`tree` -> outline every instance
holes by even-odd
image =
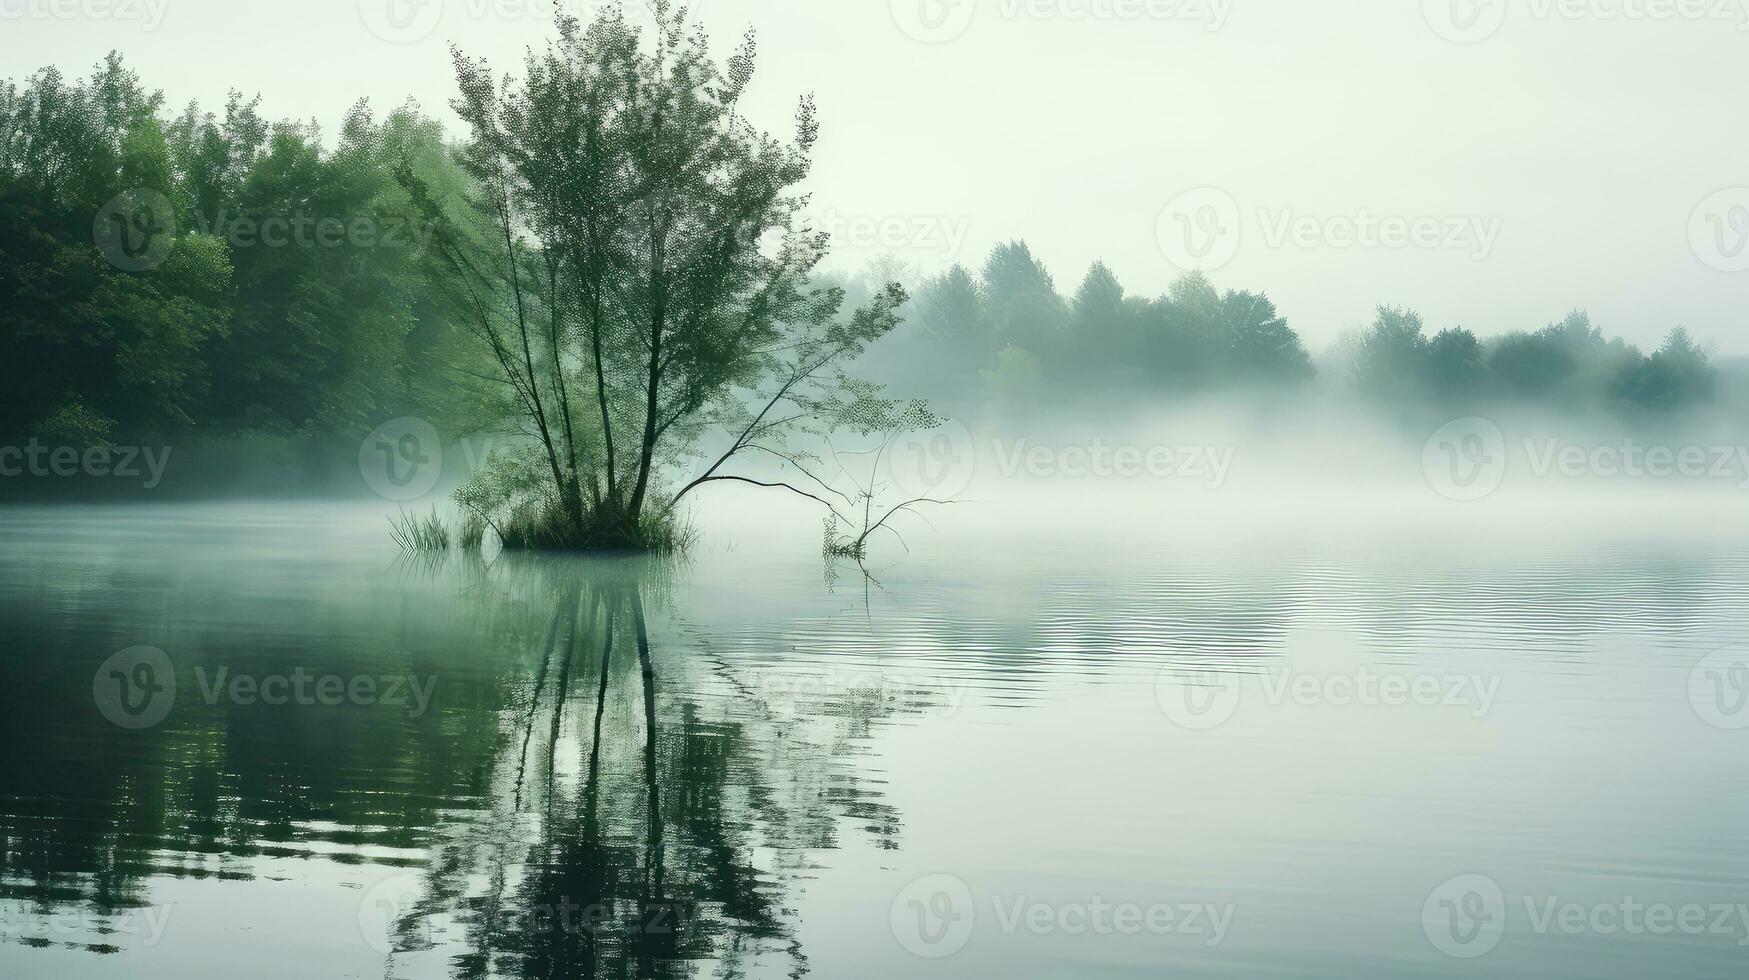
[[[1664,412],[1690,407],[1711,400],[1716,386],[1716,372],[1709,353],[1695,342],[1685,328],[1677,327],[1672,330],[1658,350],[1650,357],[1637,361],[1623,369],[1612,385],[1612,393],[1636,408]]]
[[[413,195],[443,227],[435,241],[452,273],[449,292],[492,358],[534,452],[498,458],[505,471],[477,480],[461,491],[466,506],[498,515],[537,512],[535,542],[566,547],[659,546],[670,539],[674,505],[702,485],[729,480],[781,487],[821,501],[804,486],[732,472],[732,464],[758,457],[786,459],[785,438],[842,420],[847,409],[901,416],[907,409],[849,386],[839,369],[892,329],[907,295],[893,283],[847,319],[840,316],[845,290],[810,282],[830,237],[803,224],[798,186],[808,174],[818,127],[812,100],[800,101],[792,143],[758,131],[738,110],[754,74],[755,42],[751,32],[721,69],[710,59],[704,33],[657,0],[654,36],[648,39],[613,6],[588,25],[561,16],[558,39],[526,59],[523,79],[500,88],[486,64],[456,53],[457,111],[472,130],[464,161],[481,188],[470,213],[442,214],[414,174],[403,175]],[[664,473],[691,458],[709,431],[721,431],[728,447],[700,475],[665,497]]]
[[[1054,350],[1060,341],[1067,311],[1050,275],[1034,257],[1024,240],[999,244],[993,249],[982,270],[981,289],[994,334],[999,342],[1015,344],[1036,352]]]
[[[113,432],[160,430],[189,424],[206,392],[203,347],[228,329],[229,258],[217,242],[175,225],[164,204],[176,195],[170,151],[156,112],[162,101],[112,54],[84,81],[69,83],[51,68],[32,77],[22,91],[8,82],[0,91],[0,265],[0,381],[8,393],[0,424],[8,436],[38,433],[97,443]],[[138,256],[105,250],[100,244],[142,247]],[[122,238],[97,240],[117,227]]]
[[[1221,301],[1223,333],[1229,340],[1228,365],[1233,378],[1275,381],[1305,381],[1316,375],[1311,360],[1299,338],[1267,297],[1259,293],[1228,291]]]
[[[1461,327],[1444,329],[1429,342],[1427,350],[1427,367],[1429,383],[1436,394],[1447,398],[1476,394],[1487,376],[1481,343],[1472,332]]]
[[[945,272],[927,281],[918,290],[915,302],[915,318],[926,333],[950,343],[985,342],[989,333],[978,285],[964,266],[957,263]]]
[[[1100,260],[1094,263],[1085,276],[1072,301],[1070,323],[1079,338],[1088,340],[1118,328],[1125,312],[1124,289],[1110,269]]]
[[[1398,307],[1380,306],[1373,323],[1363,335],[1356,353],[1355,380],[1362,389],[1376,396],[1399,400],[1411,397],[1419,391],[1425,370],[1427,342],[1423,332],[1423,322],[1418,313]]]

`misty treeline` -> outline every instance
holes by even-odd
[[[1072,293],[1064,296],[1025,242],[1017,241],[997,245],[977,272],[957,265],[918,284],[906,324],[877,353],[883,376],[928,391],[959,414],[980,413],[1000,419],[1036,418],[1064,408],[1202,394],[1240,387],[1302,402],[1313,384],[1379,403],[1383,411],[1412,407],[1446,412],[1515,402],[1568,413],[1607,413],[1629,420],[1676,413],[1710,403],[1719,384],[1711,355],[1679,326],[1650,354],[1603,334],[1582,311],[1545,326],[1484,337],[1459,326],[1434,331],[1413,310],[1382,305],[1368,326],[1348,333],[1315,357],[1264,293],[1220,289],[1203,273],[1184,274],[1157,298],[1129,294],[1105,263],[1095,262]]]
[[[412,102],[379,117],[360,101],[329,135],[315,121],[268,121],[255,100],[234,92],[221,109],[171,108],[114,54],[81,81],[47,68],[0,91],[0,443],[221,445],[224,465],[287,473],[356,455],[360,436],[388,417],[419,415],[452,437],[491,430],[518,436],[468,489],[463,505],[487,512],[525,538],[632,536],[706,481],[774,482],[836,510],[867,512],[865,501],[810,480],[806,438],[844,425],[867,433],[935,420],[925,407],[843,374],[848,365],[968,419],[1022,425],[1082,406],[1139,405],[1238,387],[1291,403],[1314,389],[1350,391],[1393,413],[1408,403],[1451,411],[1508,401],[1642,419],[1705,405],[1720,386],[1709,354],[1680,328],[1649,354],[1603,334],[1579,313],[1549,326],[1480,338],[1464,328],[1432,329],[1411,311],[1384,306],[1370,325],[1315,357],[1264,293],[1219,289],[1203,274],[1181,276],[1162,297],[1134,296],[1100,263],[1066,296],[1023,242],[999,244],[977,271],[957,266],[930,278],[899,275],[890,265],[860,279],[822,273],[829,237],[810,226],[800,191],[819,124],[804,99],[789,143],[753,126],[735,108],[754,71],[751,36],[719,69],[694,31],[659,27],[653,46],[611,12],[587,27],[572,22],[545,51],[530,53],[517,89],[500,87],[485,65],[457,55],[457,110],[470,132],[458,141]],[[150,254],[116,253],[102,222],[140,219],[156,221]]]

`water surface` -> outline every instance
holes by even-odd
[[[10,748],[0,775],[0,976],[61,978],[752,976],[1370,976],[1739,977],[1749,962],[1749,791],[1739,655],[1749,640],[1749,537],[1729,507],[1689,508],[1682,526],[1646,529],[1639,510],[1441,511],[1436,522],[1352,501],[1341,520],[1206,512],[1155,500],[1114,528],[1108,511],[1057,514],[1049,533],[1003,509],[970,512],[864,569],[824,565],[806,526],[781,535],[747,514],[680,563],[626,558],[400,559],[386,541],[380,507],[267,505],[10,509],[0,513],[0,714]],[[1668,929],[1611,917],[1635,906],[1670,908]]]

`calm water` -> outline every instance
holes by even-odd
[[[806,525],[772,537],[750,516],[679,565],[640,560],[398,561],[376,509],[250,505],[0,511],[0,712],[9,750],[0,768],[0,977],[58,978],[747,976],[1742,977],[1749,968],[1749,722],[1749,525],[1730,508],[1685,508],[1682,528],[1636,532],[1632,507],[1590,515],[1559,504],[1525,514],[1449,509],[1427,518],[1350,500],[1341,520],[1200,513],[1175,504],[1080,501],[1078,516],[1038,503],[1052,534],[1008,511],[972,511],[863,573],[824,566]]]

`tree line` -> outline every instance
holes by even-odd
[[[808,447],[837,429],[869,434],[936,422],[928,406],[847,374],[851,367],[961,414],[1021,423],[1073,405],[1128,404],[1240,387],[1292,399],[1320,384],[1382,403],[1460,408],[1504,400],[1635,417],[1666,416],[1708,403],[1719,386],[1711,355],[1678,327],[1650,354],[1604,334],[1581,312],[1544,327],[1483,338],[1460,326],[1431,332],[1415,312],[1392,306],[1316,359],[1268,296],[1185,274],[1156,298],[1132,294],[1099,262],[1067,296],[1024,242],[1000,243],[976,272],[959,265],[904,288],[890,267],[855,282],[821,272],[831,239],[808,222],[801,191],[820,126],[812,101],[800,100],[789,141],[770,136],[738,111],[756,61],[752,34],[721,66],[709,56],[703,33],[677,16],[647,34],[610,7],[588,25],[564,17],[545,51],[530,51],[515,86],[500,85],[487,65],[456,53],[457,109],[469,132],[457,141],[411,102],[378,118],[363,101],[346,112],[331,143],[317,122],[267,121],[257,100],[233,92],[220,112],[192,104],[175,112],[114,54],[81,81],[49,68],[0,88],[0,401],[0,441],[95,445],[124,440],[265,439],[285,448],[350,447],[380,420],[414,414],[455,435],[491,430],[515,436],[463,489],[459,502],[509,540],[567,546],[663,542],[680,499],[720,480],[776,487],[817,501],[854,528],[880,516],[863,489],[829,486]]]
[[[115,439],[213,437],[251,433],[297,440],[351,435],[391,410],[448,419],[469,402],[453,393],[469,379],[447,368],[468,362],[452,314],[430,296],[430,248],[393,168],[411,166],[445,194],[459,193],[467,178],[448,150],[439,126],[410,103],[377,120],[362,101],[345,114],[331,148],[316,122],[267,121],[254,100],[233,92],[220,113],[192,104],[174,113],[113,53],[87,79],[69,80],[53,67],[0,87],[0,321],[1,436],[88,445]]]
[[[1713,358],[1684,328],[1675,327],[1651,353],[1602,333],[1582,311],[1543,327],[1483,337],[1461,326],[1431,331],[1419,314],[1403,307],[1380,306],[1369,324],[1342,337],[1315,359],[1265,293],[1218,289],[1204,273],[1181,275],[1163,296],[1129,294],[1104,262],[1095,262],[1067,297],[1024,241],[997,244],[977,272],[957,265],[918,284],[908,323],[880,353],[885,372],[965,411],[1004,415],[1052,409],[1071,401],[1188,395],[1239,387],[1291,393],[1318,384],[1392,407],[1410,405],[1453,410],[1514,401],[1572,412],[1606,411],[1629,419],[1677,413],[1712,402],[1719,384]]]

